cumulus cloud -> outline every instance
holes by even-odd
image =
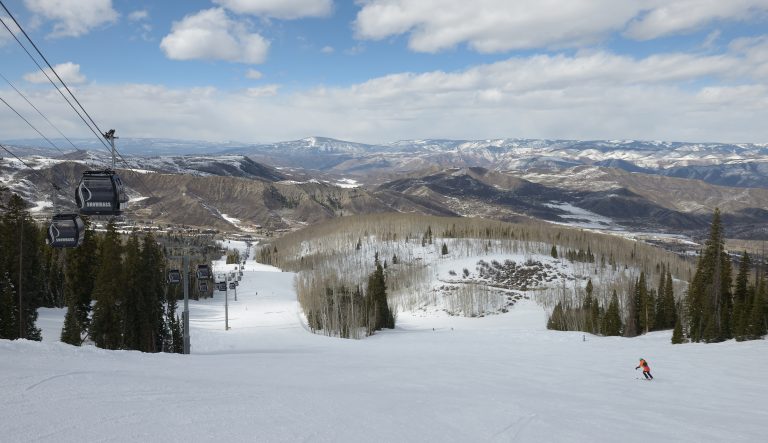
[[[263,17],[267,17],[281,19],[295,19],[307,17],[325,17],[331,14],[333,4],[332,0],[214,0],[214,3],[218,4],[238,14],[249,14]]]
[[[116,22],[119,15],[112,6],[112,0],[23,0],[27,9],[40,18],[54,22],[52,31],[48,36],[53,37],[78,37],[87,33],[92,29],[102,25]]]
[[[325,46],[321,49],[321,53],[326,54],[331,54],[335,52],[335,49],[331,46]]]
[[[323,87],[287,92],[274,85],[232,92],[214,88],[172,88],[155,85],[90,85],[79,88],[79,97],[93,114],[110,116],[126,137],[170,137],[218,140],[267,141],[294,139],[315,134],[329,134],[335,137],[366,142],[379,142],[415,138],[474,138],[509,137],[596,139],[660,139],[685,141],[768,142],[768,84],[768,37],[735,40],[722,55],[697,55],[672,53],[636,58],[601,51],[519,57],[450,72],[400,73],[379,77],[345,87]],[[24,128],[0,119],[0,133],[21,137]],[[46,106],[57,101],[52,97],[35,99]],[[76,118],[65,114],[57,116],[77,124]],[[48,115],[57,115],[52,110],[42,109]]]
[[[354,23],[357,38],[377,40],[406,33],[409,37],[409,48],[419,52],[438,52],[465,43],[475,50],[487,53],[543,47],[581,47],[601,40],[611,33],[620,32],[633,39],[646,40],[670,34],[690,31],[716,19],[743,20],[758,12],[765,13],[768,9],[768,0],[617,0],[516,0],[475,0],[471,2],[463,0],[369,0],[364,3]]]
[[[180,21],[173,23],[172,32],[162,39],[160,46],[168,58],[176,60],[191,60],[195,59],[210,60],[222,60],[254,64],[262,63],[266,58],[270,43],[257,33],[250,32],[246,23],[234,20],[229,17],[223,8],[211,8],[185,17]]]
[[[86,78],[80,71],[80,65],[70,62],[60,64],[56,65],[55,64],[54,69],[64,82],[71,85],[74,84],[81,84],[85,82]],[[38,70],[24,75],[23,78],[28,82],[37,84],[49,82],[48,77]],[[56,76],[48,67],[44,70],[48,76],[56,82]]]
[[[667,35],[688,32],[699,28],[715,20],[746,20],[758,14],[765,14],[768,10],[768,0],[677,0],[673,2],[665,1],[655,1],[653,7],[645,14],[640,16],[629,25],[625,35],[638,40],[649,40]]]

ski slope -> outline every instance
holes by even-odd
[[[530,301],[520,301],[509,313],[482,318],[460,318],[421,312],[398,314],[398,328],[360,341],[335,339],[309,333],[303,324],[293,288],[293,275],[248,260],[235,302],[230,290],[228,331],[224,331],[224,299],[220,291],[213,299],[190,303],[192,355],[154,354],[72,347],[57,342],[62,310],[41,310],[42,343],[0,340],[0,441],[89,442],[143,441],[310,442],[667,442],[763,442],[768,428],[768,387],[764,373],[768,363],[768,343],[762,341],[738,343],[671,345],[669,332],[654,333],[634,339],[586,336],[580,333],[546,331],[544,310]],[[656,379],[647,383],[634,368],[641,356],[648,359]]]

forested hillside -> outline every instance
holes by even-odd
[[[613,293],[617,294],[617,308],[626,335],[636,335],[645,329],[646,323],[634,324],[633,296],[639,276],[648,281],[663,281],[676,305],[693,275],[694,264],[691,260],[647,244],[612,236],[536,222],[513,224],[473,218],[436,217],[404,214],[383,214],[375,216],[345,217],[310,227],[274,240],[260,250],[261,261],[298,273],[297,282],[298,295],[311,326],[329,335],[360,336],[370,333],[367,291],[369,280],[380,264],[385,276],[387,300],[394,311],[439,309],[453,315],[480,316],[504,311],[519,298],[533,298],[551,311],[581,306],[586,298],[604,312],[609,309]],[[585,321],[581,316],[565,315],[562,329],[582,329]]]

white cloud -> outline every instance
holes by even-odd
[[[674,33],[686,32],[717,19],[740,20],[768,11],[768,0],[567,0],[471,0],[366,0],[354,23],[357,38],[377,40],[406,33],[409,37],[409,48],[419,52],[439,52],[465,43],[475,50],[486,53],[545,47],[580,47],[600,41],[613,32],[624,31],[625,35],[633,39],[646,40]]]
[[[331,54],[335,52],[335,49],[331,46],[324,46],[321,50],[322,53],[325,54]]]
[[[263,74],[259,71],[252,69],[250,69],[246,71],[245,77],[252,80],[257,80],[263,77]]]
[[[168,58],[176,60],[222,60],[254,64],[262,63],[266,58],[270,43],[257,33],[249,32],[247,24],[231,19],[222,8],[211,8],[185,17],[180,21],[173,23],[172,32],[162,39],[160,46]]]
[[[27,9],[39,17],[54,22],[53,31],[49,36],[54,37],[76,37],[86,34],[92,29],[102,25],[116,22],[119,15],[113,8],[111,0],[24,0]]]
[[[147,20],[149,17],[149,12],[146,10],[137,10],[132,12],[128,15],[128,19],[131,21],[138,21]]]
[[[380,77],[346,87],[322,87],[285,93],[276,84],[247,90],[226,91],[214,88],[172,88],[155,85],[89,85],[79,88],[78,96],[92,115],[107,115],[125,137],[170,137],[192,139],[259,141],[289,140],[319,134],[366,142],[382,142],[400,139],[437,137],[462,139],[500,137],[600,139],[649,139],[705,141],[768,142],[768,64],[768,37],[735,40],[725,54],[715,56],[671,53],[635,59],[602,51],[520,57],[451,72],[401,73]],[[48,109],[56,103],[55,91],[31,90],[32,94],[49,94],[31,99],[44,105],[43,112],[65,121],[86,135],[69,109]],[[0,119],[0,132],[8,137],[34,136],[10,119]]]
[[[247,88],[245,93],[250,97],[271,97],[277,95],[280,85],[275,84],[265,85],[266,86]]]
[[[60,64],[56,65],[55,64],[54,69],[64,82],[70,85],[75,84],[81,84],[85,82],[86,78],[80,71],[80,65],[70,62]],[[48,79],[43,73],[38,70],[24,75],[23,78],[28,82],[37,84],[50,82]],[[56,77],[50,69],[46,67],[45,71],[49,77],[55,81],[57,81]]]
[[[333,4],[332,0],[214,0],[214,3],[218,4],[238,14],[247,14],[280,19],[295,19],[307,17],[325,17],[331,15]]]
[[[714,20],[746,20],[756,15],[768,13],[768,0],[677,0],[673,2],[656,0],[652,9],[632,22],[626,31],[626,35],[637,40],[648,40],[672,34],[689,32],[709,23]]]

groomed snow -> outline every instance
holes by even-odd
[[[670,345],[670,332],[653,333],[634,339],[585,336],[581,333],[546,331],[544,310],[531,301],[521,300],[509,313],[475,319],[452,317],[442,314],[398,313],[398,328],[360,341],[335,339],[309,333],[303,325],[293,287],[293,275],[248,260],[235,302],[230,291],[229,314],[231,331],[224,331],[223,293],[217,291],[213,299],[190,303],[192,355],[147,354],[125,351],[105,351],[89,346],[77,348],[56,342],[62,310],[41,310],[42,343],[0,340],[0,416],[3,441],[79,442],[84,441],[273,441],[368,442],[372,441],[457,442],[501,441],[564,442],[763,441],[768,420],[768,385],[763,379],[768,360],[767,341],[737,343]],[[641,356],[648,360],[657,379],[647,383],[634,368]]]

